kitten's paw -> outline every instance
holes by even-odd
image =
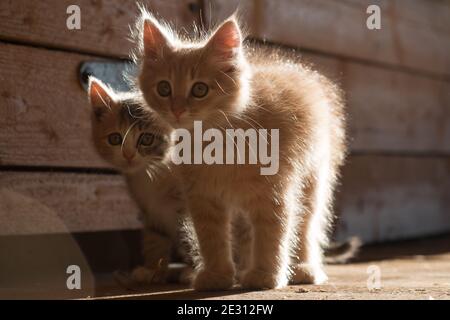
[[[129,272],[126,272],[118,270],[113,273],[113,277],[114,279],[119,285],[128,290],[134,290],[138,289],[139,285],[132,277]]]
[[[131,273],[131,277],[135,282],[145,284],[158,284],[165,283],[167,278],[167,273],[165,269],[163,268],[153,269],[142,266],[137,266]]]
[[[293,276],[291,277],[290,284],[315,284],[317,285],[325,283],[328,279],[328,278],[322,267],[314,267],[309,264],[303,263],[296,265],[293,269]]]
[[[275,273],[271,273],[257,269],[252,269],[242,274],[240,281],[243,288],[252,289],[271,289],[280,288],[286,285],[288,283],[283,283]]]
[[[188,285],[193,282],[192,281],[194,277],[194,271],[192,267],[185,267],[181,272],[179,276],[178,281],[181,284]]]
[[[229,289],[233,286],[234,282],[234,271],[217,272],[211,271],[207,269],[203,269],[198,272],[193,281],[193,288],[198,291],[214,291],[225,290]]]
[[[241,283],[242,283],[242,281],[244,277],[244,275],[248,272],[245,270],[238,270],[236,273],[235,278],[236,282]]]

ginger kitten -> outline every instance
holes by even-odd
[[[138,267],[131,274],[133,280],[137,282],[164,282],[168,274],[168,265],[174,252],[183,257],[185,261],[191,264],[185,252],[188,249],[182,238],[182,222],[185,211],[185,202],[178,181],[167,166],[163,163],[170,145],[166,127],[158,124],[142,106],[143,102],[140,94],[135,92],[121,93],[116,93],[96,79],[91,77],[89,88],[89,98],[93,109],[92,116],[92,129],[94,142],[98,153],[125,176],[130,194],[140,207],[144,226],[142,237],[143,245],[144,267]]]
[[[280,55],[269,56],[264,50],[248,50],[243,44],[241,31],[234,18],[228,19],[210,35],[200,40],[183,39],[153,17],[144,12],[141,23],[141,49],[139,85],[147,102],[165,122],[175,129],[192,129],[194,120],[201,120],[204,129],[215,128],[223,131],[230,128],[279,130],[279,171],[273,175],[260,175],[260,165],[183,164],[177,167],[184,182],[188,205],[198,238],[203,263],[192,284],[196,290],[217,290],[230,288],[234,282],[235,267],[232,258],[230,225],[232,212],[244,212],[252,227],[252,252],[248,269],[239,279],[244,288],[279,288],[291,283],[321,283],[328,279],[323,269],[323,248],[328,242],[327,231],[332,221],[331,206],[333,190],[345,155],[345,137],[343,107],[339,91],[332,83],[318,73]]]

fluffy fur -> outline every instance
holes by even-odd
[[[145,12],[141,20],[140,42],[141,50],[139,85],[147,102],[165,122],[173,128],[192,129],[193,120],[202,120],[204,129],[249,128],[280,129],[279,172],[272,176],[260,176],[259,165],[181,165],[177,167],[184,182],[188,205],[198,238],[203,263],[193,282],[194,289],[213,290],[227,289],[232,286],[235,272],[231,247],[231,221],[233,212],[244,212],[252,228],[252,252],[247,270],[240,278],[241,286],[248,288],[278,288],[290,283],[321,283],[328,279],[323,269],[323,248],[328,242],[327,231],[332,220],[331,207],[333,189],[337,180],[339,167],[343,162],[345,154],[345,138],[343,105],[339,90],[327,79],[299,63],[276,52],[269,53],[261,48],[244,48],[240,27],[232,16],[203,40],[189,41],[182,39]],[[200,81],[208,85],[210,91],[204,98],[198,99],[189,94],[193,84]],[[172,92],[167,98],[158,95],[157,86],[160,81],[170,82]]]
[[[168,150],[170,146],[167,128],[159,124],[149,111],[141,107],[144,103],[141,96],[138,92],[116,93],[96,79],[90,78],[89,97],[93,109],[92,116],[92,127],[93,139],[97,150],[103,158],[125,175],[130,194],[140,207],[144,226],[142,237],[143,248],[144,266],[136,268],[132,273],[132,280],[139,282],[162,282],[166,280],[168,273],[168,264],[174,254],[180,256],[191,265],[190,261],[186,253],[190,245],[184,241],[184,219],[186,207],[184,198],[178,181],[164,161]],[[123,142],[112,146],[108,139],[111,134],[120,134]],[[147,134],[154,138],[150,145],[146,146],[139,142],[143,134]]]

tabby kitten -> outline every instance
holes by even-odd
[[[135,199],[142,212],[144,227],[142,238],[143,244],[144,267],[138,267],[132,273],[132,279],[138,282],[164,282],[167,277],[168,265],[174,252],[184,257],[185,262],[191,263],[186,255],[187,244],[183,242],[182,223],[185,210],[185,202],[179,186],[179,182],[167,166],[163,163],[170,144],[166,128],[158,124],[142,106],[143,102],[140,94],[135,92],[117,93],[107,87],[95,78],[90,78],[89,97],[93,109],[92,116],[92,123],[93,137],[96,148],[100,155],[117,169],[125,176],[131,196]]]
[[[241,128],[245,130],[252,128],[279,129],[279,171],[274,175],[260,176],[260,165],[192,165],[184,164],[177,166],[185,186],[189,210],[193,220],[198,239],[203,263],[193,282],[196,290],[218,290],[232,288],[235,271],[232,257],[230,224],[232,212],[245,212],[251,224],[253,241],[251,259],[248,269],[239,280],[245,288],[280,288],[290,283],[323,283],[327,278],[323,266],[323,248],[328,242],[327,230],[330,225],[332,194],[345,153],[345,140],[343,106],[338,89],[324,77],[299,63],[286,59],[280,54],[277,58],[266,57],[263,51],[254,50],[250,61],[248,51],[243,44],[241,30],[233,17],[221,24],[211,35],[199,40],[184,39],[145,12],[140,21],[140,71],[138,82],[145,99],[164,121],[174,129],[181,128],[192,130],[194,120],[201,120],[204,129],[215,128],[220,130]]]

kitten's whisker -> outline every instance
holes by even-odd
[[[246,123],[252,128],[259,132],[259,129],[257,128],[248,121],[241,117],[245,116],[249,119],[256,123],[256,124],[260,126],[260,129],[266,129],[256,121],[250,117],[246,115],[237,113],[230,113],[229,115],[234,117],[237,119]],[[271,135],[268,129],[267,132],[267,133],[271,139]],[[267,145],[269,144],[267,138],[264,138]]]
[[[238,115],[239,114],[235,114],[231,113],[230,115],[238,119],[239,120],[246,122],[249,125],[256,131],[258,132],[258,129],[249,122],[244,119],[239,118]],[[246,139],[244,140],[246,144],[249,148],[250,150],[253,154],[257,154],[247,140]],[[230,123],[225,113],[221,110],[219,110],[226,118],[229,123]],[[268,143],[266,138],[266,143]],[[263,127],[261,126],[260,126],[261,128]]]
[[[229,78],[233,83],[237,88],[237,84],[235,80],[229,75],[221,70],[220,71],[220,72]]]
[[[230,127],[234,129],[233,125],[232,125],[227,116],[225,112],[219,109],[218,110],[224,117],[230,126]]]
[[[138,123],[138,121],[134,121],[129,127],[126,132],[123,138],[123,140],[121,146],[121,151],[123,151],[123,147],[125,143],[126,139],[127,138],[129,133],[134,126]]]
[[[224,116],[226,120],[233,129],[234,129],[233,125],[232,125],[227,116],[226,113],[219,109],[218,111]],[[234,137],[232,140],[235,147],[238,152],[237,154],[238,158],[238,162],[239,160],[240,162],[241,156],[239,152],[239,149],[234,139]],[[227,130],[222,127],[221,128],[224,132],[225,130],[225,134],[229,137],[231,137]],[[245,142],[248,146],[251,151],[254,152],[254,151],[251,147],[247,141],[248,140],[244,140]],[[245,158],[245,153],[244,156]]]
[[[231,95],[228,93],[224,90],[216,79],[214,79],[215,82],[222,92],[226,95]]]
[[[147,174],[150,180],[153,182],[154,180],[153,174],[152,174],[150,166],[149,168],[148,166],[145,170],[145,171]]]
[[[273,113],[273,111],[269,110],[266,108],[262,107],[262,105],[255,105],[257,104],[250,106],[253,107],[261,109],[266,111],[270,113]]]
[[[128,113],[129,114],[131,118],[135,118],[138,119],[138,117],[136,117],[132,114],[130,106],[127,104],[126,106]]]

